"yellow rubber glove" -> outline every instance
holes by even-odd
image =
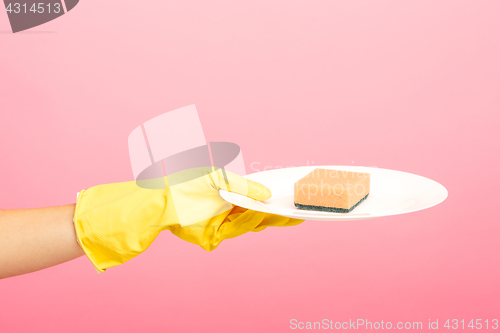
[[[99,272],[121,264],[144,252],[152,243],[161,231],[168,230],[183,240],[196,244],[209,251],[214,250],[224,239],[233,238],[251,231],[260,231],[269,226],[290,226],[299,224],[304,221],[286,217],[249,210],[233,205],[223,200],[219,194],[219,188],[244,195],[256,200],[265,200],[271,197],[269,189],[262,185],[222,169],[209,167],[186,170],[173,175],[149,181],[163,183],[165,189],[153,189],[140,187],[134,181],[101,185],[80,192],[76,206],[74,220],[77,238],[87,256]]]

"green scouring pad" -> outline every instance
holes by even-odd
[[[354,205],[349,209],[342,208],[328,207],[321,206],[307,205],[303,205],[298,203],[294,203],[297,208],[307,210],[322,211],[340,213],[348,213],[352,211],[355,208],[363,201],[368,197],[369,193],[366,196],[361,199]]]

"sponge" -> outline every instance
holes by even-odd
[[[301,209],[342,213],[349,213],[368,197],[370,190],[370,174],[357,172],[317,168],[302,178],[294,184],[294,203],[297,208]]]

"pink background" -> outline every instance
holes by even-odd
[[[100,1],[82,0],[68,15],[24,33],[10,34],[6,12],[0,10],[0,103],[1,209],[60,205],[75,202],[75,192],[99,184],[133,179],[126,140],[131,130],[161,113],[196,103],[207,141],[233,141],[242,147],[248,173],[270,167],[331,164],[376,166],[415,173],[437,180],[448,188],[449,198],[437,207],[411,214],[356,222],[306,222],[296,227],[265,230],[223,242],[215,252],[207,252],[164,232],[147,252],[126,264],[98,275],[86,257],[42,271],[0,281],[0,332],[212,332],[290,332],[290,319],[302,321],[365,319],[372,321],[422,321],[427,328],[428,319],[484,319],[500,318],[500,229],[496,198],[500,194],[498,146],[500,138],[500,1],[330,1]]]

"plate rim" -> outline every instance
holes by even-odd
[[[260,171],[245,175],[244,178],[252,180],[252,176],[282,171],[288,169],[309,169],[318,168],[337,169],[345,168],[377,170],[381,170],[403,174],[414,177],[425,179],[432,182],[439,187],[440,187],[443,192],[443,196],[440,200],[425,206],[405,211],[399,211],[380,214],[372,214],[368,213],[360,214],[350,214],[330,213],[333,215],[317,216],[319,215],[304,217],[290,214],[276,213],[271,213],[288,217],[308,220],[325,221],[338,221],[371,219],[380,217],[400,215],[411,213],[431,208],[440,204],[448,198],[449,193],[446,187],[437,181],[430,178],[409,172],[385,168],[374,167],[353,165],[308,165],[304,166],[298,166],[278,168]],[[231,201],[227,200],[227,197],[231,194],[224,195],[223,192],[230,193],[227,191],[221,190],[221,197],[234,205]],[[247,209],[255,210],[256,209],[240,206]],[[258,203],[262,203],[262,202],[248,198]]]

